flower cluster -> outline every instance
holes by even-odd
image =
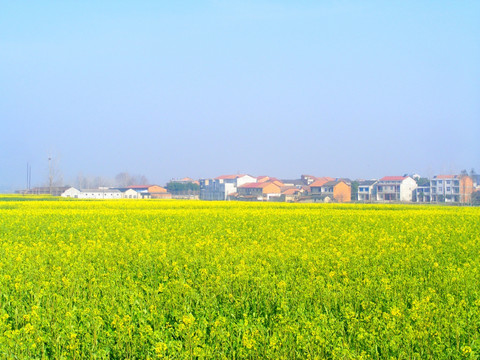
[[[185,359],[198,358],[347,359],[352,358],[459,359],[480,357],[480,208],[419,206],[160,201],[3,201],[0,197],[0,358],[92,358],[96,359],[125,358],[166,358]]]

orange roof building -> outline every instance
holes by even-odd
[[[328,197],[331,200],[342,203],[351,201],[351,186],[341,179],[340,181],[328,181],[319,187],[316,186],[314,187],[311,186],[312,196],[319,199],[324,200]]]
[[[238,187],[238,193],[239,197],[255,197],[259,200],[267,200],[273,196],[280,196],[281,192],[281,186],[275,181],[266,181],[268,182],[254,183],[249,183],[242,185]]]

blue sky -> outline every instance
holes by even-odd
[[[146,175],[151,182],[163,183],[174,177],[212,177],[228,172],[294,178],[304,173],[320,176],[370,178],[416,172],[428,176],[473,168],[480,170],[480,3],[476,1],[211,1],[174,2],[150,1],[2,1],[0,20],[0,190],[24,187],[27,161],[31,166],[34,186],[46,182],[49,155],[55,158],[66,182],[72,183],[78,174],[112,177],[123,171]]]

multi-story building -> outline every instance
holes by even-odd
[[[218,177],[214,179],[200,179],[200,200],[226,200],[231,195],[237,192],[238,187],[244,184],[249,183],[256,183],[257,179],[249,175],[235,175],[223,175]]]
[[[330,181],[335,181],[335,179],[330,177],[320,177],[322,178],[317,178],[316,180],[309,184],[311,196],[317,196],[322,195],[321,188],[324,184]]]
[[[326,201],[347,202],[351,202],[351,186],[342,180],[338,181],[333,181],[327,181],[318,186],[314,183],[310,185],[311,191],[311,195],[314,200]]]
[[[419,185],[414,189],[413,194],[412,200],[413,202],[424,203],[430,203],[431,201],[431,189],[430,184],[426,184],[424,185]]]
[[[411,202],[413,197],[413,191],[417,188],[417,184],[415,180],[408,176],[386,176],[379,180],[376,186],[376,201],[395,202]]]
[[[363,181],[359,181],[358,183],[358,187],[357,200],[360,201],[371,201],[375,199],[375,185],[377,184],[377,180],[365,180]]]
[[[267,201],[274,197],[280,197],[281,193],[281,187],[283,184],[277,181],[265,181],[267,182],[248,183],[242,185],[238,187],[238,194],[239,198],[250,198],[254,200]]]
[[[471,177],[467,175],[436,175],[431,181],[430,187],[431,195],[431,202],[452,202],[467,203],[471,201],[471,196],[474,190],[473,181]]]

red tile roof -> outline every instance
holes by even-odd
[[[255,179],[257,179],[257,182],[264,182],[270,180],[270,177],[268,176],[259,176]]]
[[[278,178],[267,176],[259,176],[255,179],[257,179],[257,182],[274,181],[279,181]]]
[[[277,182],[273,181],[266,181],[262,183],[247,183],[240,186],[239,187],[239,188],[250,189],[262,189],[267,186],[272,184],[277,186],[279,187],[281,186],[275,183]]]
[[[272,183],[270,182],[264,182],[260,183],[256,182],[258,183],[247,183],[240,186],[238,187],[241,188],[263,188]]]
[[[457,177],[456,175],[438,175],[433,178],[437,179],[453,179]]]
[[[299,189],[295,188],[289,188],[291,189],[287,189],[282,192],[282,194],[287,195],[294,195],[300,191]]]
[[[323,186],[326,182],[333,181],[336,179],[329,177],[319,177],[321,178],[316,178],[318,179],[309,185],[311,187],[319,187]]]
[[[386,176],[382,178],[381,177],[380,181],[402,181],[407,178],[403,176]]]
[[[236,175],[222,175],[215,178],[216,180],[225,179],[237,179],[235,178],[246,176],[243,174],[238,174]]]

